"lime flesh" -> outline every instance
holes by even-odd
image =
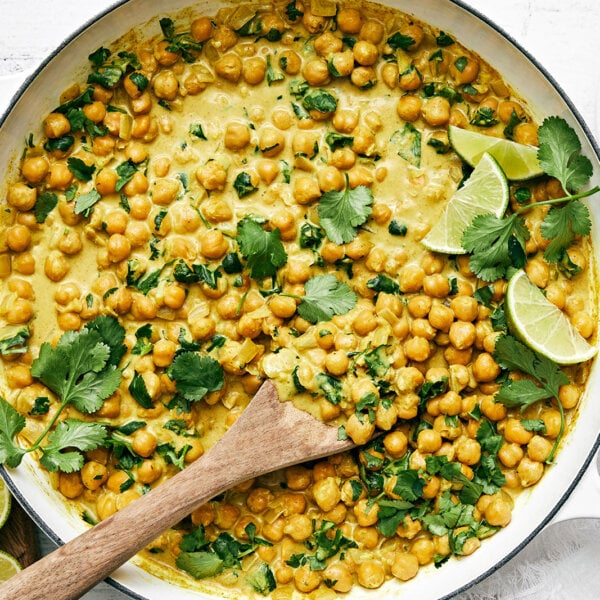
[[[480,214],[491,213],[498,217],[502,216],[508,207],[509,197],[509,189],[505,175],[495,159],[485,152],[480,161],[464,185],[456,191],[449,201],[442,214],[422,241],[423,245],[430,250],[448,254],[465,254],[461,241],[464,231],[472,222],[474,217]]]
[[[597,348],[591,345],[582,337],[563,312],[546,298],[539,288],[533,284],[523,270],[519,270],[510,279],[507,288],[505,300],[506,314],[510,330],[522,340],[527,346],[559,364],[576,364],[590,359],[597,353]]]
[[[520,181],[537,177],[543,174],[537,158],[537,147],[517,143],[513,141],[459,128],[451,125],[448,129],[449,140],[453,148],[460,157],[471,166],[476,166],[486,152],[492,155],[498,162],[508,179],[512,181]]]

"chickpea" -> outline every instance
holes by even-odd
[[[148,190],[149,184],[145,174],[141,171],[136,171],[131,180],[125,184],[126,185],[122,188],[125,195],[129,197],[144,193]]]
[[[451,344],[458,350],[464,350],[469,348],[474,344],[476,337],[476,332],[475,327],[471,322],[465,321],[454,321],[449,330],[449,339]]]
[[[303,594],[308,594],[317,588],[321,582],[321,576],[318,571],[311,571],[308,565],[303,565],[296,569],[293,574],[293,578],[296,589]]]
[[[407,94],[399,98],[396,108],[398,116],[405,121],[412,122],[416,121],[420,117],[423,103],[420,97],[411,94]]]
[[[336,52],[330,59],[331,70],[336,77],[349,77],[353,72],[355,64],[354,54],[352,50],[344,50],[346,51]]]
[[[321,510],[321,511],[326,512],[330,511],[341,501],[341,493],[335,477],[327,477],[318,481],[313,485],[312,490],[313,498]]]
[[[491,382],[495,380],[500,373],[500,366],[497,364],[492,355],[486,352],[483,352],[478,355],[473,364],[473,375],[478,382]]]
[[[370,66],[374,65],[378,58],[379,54],[377,46],[371,42],[364,40],[358,40],[353,48],[353,53],[355,61],[359,64],[365,66]]]
[[[552,450],[553,444],[546,438],[539,435],[534,435],[527,445],[527,454],[529,458],[540,463],[544,463],[548,458]]]
[[[533,284],[542,289],[546,288],[550,279],[550,269],[548,264],[542,259],[534,258],[526,262],[525,270],[529,278]]]
[[[130,103],[131,109],[134,115],[143,115],[149,113],[152,107],[152,98],[148,92],[149,91],[145,91],[135,98],[130,99]]]
[[[63,254],[57,251],[52,251],[46,258],[44,265],[44,270],[46,277],[52,281],[57,282],[65,277],[69,270],[69,263]]]
[[[32,157],[29,157],[24,160],[21,168],[21,172],[23,176],[29,183],[36,184],[41,182],[46,176],[49,170],[49,164],[47,159],[43,156],[36,156]]]
[[[84,486],[81,477],[80,472],[66,473],[59,471],[58,482],[58,490],[67,498],[74,499],[80,496],[84,490]]]
[[[252,57],[245,60],[242,67],[242,75],[247,84],[256,85],[260,83],[264,80],[266,72],[266,61],[261,57]]]
[[[67,134],[71,131],[71,127],[70,123],[65,115],[61,113],[50,113],[46,118],[44,122],[44,132],[47,137],[51,139],[59,138]]]
[[[157,460],[147,459],[142,462],[137,471],[137,478],[140,483],[145,484],[151,484],[158,480],[163,475],[163,467]]]
[[[381,587],[381,586],[385,580],[385,570],[383,566],[380,562],[372,560],[366,560],[366,561],[359,563],[357,570],[357,580],[360,585],[368,589],[375,589]]]
[[[525,429],[520,419],[513,418],[509,418],[506,422],[504,430],[504,436],[507,441],[523,445],[524,444],[528,444],[533,436],[533,434]]]
[[[219,191],[224,189],[227,179],[227,171],[223,166],[215,161],[210,161],[196,170],[195,174],[198,181],[207,191]],[[241,138],[236,143],[241,143]]]
[[[170,43],[164,40],[155,45],[154,52],[154,57],[158,63],[162,66],[170,66],[174,65],[177,61],[179,57],[177,53],[167,50]]]
[[[36,202],[37,198],[37,192],[36,188],[31,188],[24,183],[19,182],[10,186],[7,199],[9,204],[20,211],[27,211],[32,209]]]
[[[361,30],[363,23],[360,11],[354,8],[341,8],[337,15],[337,21],[340,31],[347,34],[358,34]]]
[[[369,527],[375,525],[377,521],[379,509],[379,505],[375,504],[369,505],[367,498],[362,498],[357,502],[353,508],[353,511],[358,524],[362,527]]]
[[[346,434],[353,440],[355,444],[360,445],[366,443],[372,436],[375,430],[375,424],[366,419],[361,420],[354,412],[348,419],[346,426]]]
[[[219,58],[214,64],[215,72],[224,79],[232,83],[237,83],[242,73],[243,66],[241,58],[236,54],[232,53],[228,53]]]
[[[190,27],[190,32],[194,40],[201,43],[206,41],[211,38],[214,32],[214,28],[211,19],[208,17],[204,16],[193,20]]]
[[[481,446],[477,440],[465,437],[458,441],[456,445],[456,458],[462,463],[470,466],[478,463],[481,457]]]
[[[322,58],[315,58],[307,61],[304,65],[302,71],[302,75],[309,85],[314,86],[320,86],[329,82],[330,76],[329,68],[326,60]]]
[[[232,504],[220,503],[215,506],[216,513],[214,520],[214,524],[221,529],[225,530],[227,529],[231,529],[240,516],[240,509]]]
[[[192,438],[187,442],[190,447],[187,451],[185,455],[184,460],[185,464],[190,464],[195,461],[199,458],[204,454],[205,450],[204,446],[202,442],[199,438]]]
[[[399,75],[398,84],[401,90],[408,91],[412,91],[417,90],[421,86],[422,82],[422,76],[419,71],[415,67],[411,67]]]
[[[359,115],[357,111],[350,109],[337,109],[333,117],[332,122],[334,127],[338,132],[347,134],[352,132],[358,126]]]
[[[317,54],[322,57],[327,58],[332,54],[341,51],[343,47],[343,43],[342,39],[338,37],[331,32],[328,31],[318,36],[314,41],[314,49]]]
[[[329,373],[337,376],[341,376],[347,372],[349,365],[349,359],[346,351],[342,350],[336,350],[327,355],[325,362],[325,367]]]
[[[93,460],[92,460],[85,463],[81,470],[81,479],[84,486],[90,490],[96,490],[106,482],[108,478],[108,471],[105,465]]]
[[[286,138],[282,132],[272,127],[266,127],[261,130],[259,142],[259,148],[263,155],[267,157],[273,157],[278,155],[285,147]]]
[[[445,98],[440,96],[436,96],[424,101],[426,102],[422,105],[421,112],[423,118],[428,124],[434,127],[444,126],[448,124],[450,117],[450,102]]]
[[[380,44],[382,41],[385,33],[385,29],[382,23],[376,20],[368,19],[362,24],[359,34],[359,39],[368,41],[376,45]]]
[[[334,166],[327,166],[320,168],[317,174],[317,179],[321,191],[325,193],[333,190],[340,191],[344,189],[345,185],[345,181],[341,172]]]
[[[28,227],[21,225],[14,225],[8,229],[6,233],[6,242],[9,249],[15,252],[22,252],[28,249],[31,242],[31,233]]]
[[[539,144],[537,132],[537,126],[532,123],[521,123],[515,127],[514,134],[514,140],[518,143],[529,145],[538,146]]]
[[[470,57],[461,56],[450,65],[450,74],[458,85],[462,85],[471,83],[476,79],[479,74],[479,67],[480,69],[479,61]]]
[[[512,468],[516,467],[524,455],[521,445],[514,443],[504,443],[500,448],[498,452],[498,457],[499,459],[505,467]]]
[[[293,195],[294,199],[297,203],[302,205],[307,204],[317,199],[321,196],[321,190],[317,179],[307,175],[301,175],[295,177],[293,181]]]
[[[506,417],[507,409],[503,404],[494,401],[494,396],[484,395],[480,401],[480,407],[483,414],[492,421],[500,421]]]
[[[434,453],[438,451],[442,444],[442,439],[440,433],[432,429],[423,429],[418,433],[417,440],[417,449],[422,453]]]
[[[366,89],[373,86],[376,82],[377,78],[375,70],[371,67],[359,66],[352,70],[350,79],[352,84],[361,89]]]
[[[339,562],[328,565],[327,568],[323,571],[323,575],[326,580],[333,582],[330,587],[336,592],[345,593],[351,590],[353,583],[353,577],[348,567],[342,562]]]
[[[301,542],[309,538],[313,532],[313,527],[312,522],[309,516],[304,514],[293,514],[286,518],[286,522],[284,528],[284,533],[290,536],[295,542]]]
[[[533,485],[541,479],[544,471],[544,465],[540,462],[532,460],[525,456],[520,462],[517,468],[517,474],[523,487],[528,487]]]
[[[132,295],[132,300],[131,313],[134,319],[142,321],[150,320],[155,318],[158,310],[155,300],[151,296],[147,296],[137,293]]]
[[[283,71],[287,74],[292,76],[296,75],[300,72],[302,65],[302,61],[299,55],[295,51],[291,50],[283,50],[279,56],[279,64]]]
[[[285,472],[286,483],[289,490],[298,491],[306,489],[311,483],[312,478],[310,470],[302,466],[294,466],[286,469]]]
[[[226,128],[224,140],[225,147],[231,150],[238,151],[243,149],[250,143],[250,128],[244,123],[235,121],[229,123]]]
[[[398,552],[394,554],[394,559],[391,568],[392,574],[398,579],[402,581],[407,581],[413,578],[417,575],[419,568],[419,560],[415,554],[407,552]]]

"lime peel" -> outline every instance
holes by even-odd
[[[540,289],[531,282],[524,270],[519,270],[510,279],[506,290],[505,303],[507,320],[510,330],[523,341],[526,345],[540,354],[559,364],[565,365],[583,362],[592,359],[597,352],[597,348],[591,345],[582,337],[563,312],[546,298]]]
[[[2,528],[8,519],[11,511],[12,502],[12,498],[9,490],[4,480],[0,476],[0,528]]]
[[[22,570],[22,566],[16,558],[10,554],[4,551],[0,550],[0,583],[6,581],[16,574]]]

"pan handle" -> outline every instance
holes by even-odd
[[[595,518],[600,519],[600,483],[599,460],[600,453],[596,453],[571,494],[547,526],[567,520],[579,518]]]

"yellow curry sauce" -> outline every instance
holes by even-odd
[[[378,588],[388,579],[411,580],[422,567],[474,552],[484,538],[510,523],[513,495],[539,481],[561,426],[557,401],[569,413],[576,409],[587,374],[587,364],[563,369],[572,381],[560,387],[559,398],[533,404],[523,412],[494,401],[502,371],[493,356],[496,340],[506,331],[501,310],[506,281],[480,282],[470,270],[468,256],[451,257],[430,253],[420,243],[467,172],[447,141],[449,124],[536,145],[537,128],[524,104],[492,67],[447,34],[392,10],[369,4],[288,1],[229,8],[214,16],[160,22],[163,34],[132,47],[117,46],[91,55],[93,76],[61,94],[57,111],[45,116],[24,152],[20,179],[10,183],[0,242],[0,279],[2,340],[29,327],[28,351],[3,353],[2,395],[27,419],[26,440],[35,440],[58,409],[58,398],[29,371],[43,341],[56,344],[65,331],[79,331],[101,314],[115,317],[126,332],[121,384],[96,413],[84,414],[70,406],[58,417],[103,423],[111,441],[86,453],[82,470],[52,474],[57,488],[92,523],[107,517],[205,453],[240,414],[265,377],[274,380],[281,394],[363,446],[358,450],[249,481],[201,507],[143,551],[149,562],[187,570],[181,555],[202,554],[207,566],[194,574],[233,591],[287,598],[298,592],[322,599],[354,587]],[[530,234],[526,272],[587,339],[594,335],[589,241],[579,240],[568,250],[569,260],[582,270],[575,276],[544,261],[540,224],[548,207],[533,207],[525,215]],[[361,204],[367,216],[351,227],[350,239],[332,241],[320,225],[319,206],[335,192]],[[299,312],[304,294],[322,275],[335,275],[348,303],[324,319],[303,318]],[[187,397],[172,365],[192,352],[220,371],[224,384],[193,398]],[[511,185],[511,202],[516,207],[515,190],[529,190],[531,202],[564,195],[556,180],[545,178]],[[229,539],[227,559],[214,548]],[[252,233],[260,253],[240,232]],[[475,496],[460,495],[474,481]],[[488,287],[487,301],[477,290]]]

